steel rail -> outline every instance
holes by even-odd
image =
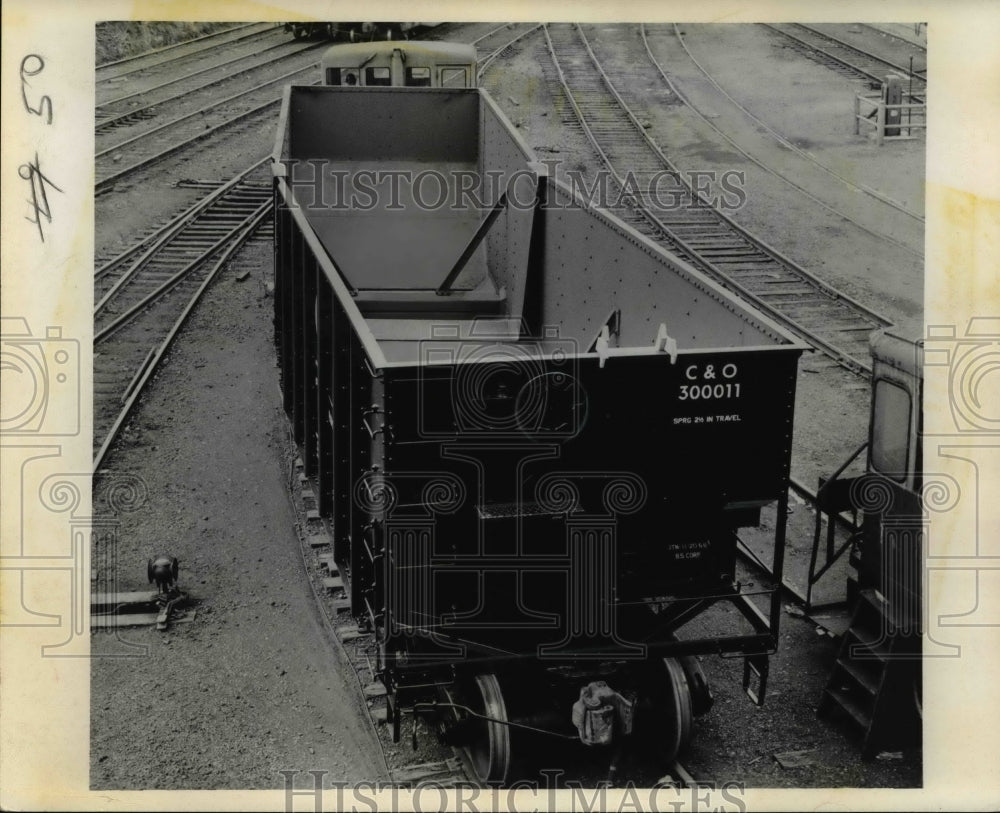
[[[270,161],[270,157],[262,159],[236,175],[229,181],[220,186],[144,238],[136,244],[104,263],[95,272],[95,281],[100,280],[125,262],[141,252],[146,251],[136,264],[145,263],[155,251],[184,227],[188,222],[196,217],[215,201],[265,163]],[[95,311],[101,306],[102,300],[95,305]],[[122,283],[116,281],[114,288]]]
[[[508,23],[504,23],[475,39],[470,44],[477,47],[482,41],[508,28],[510,24]]]
[[[620,188],[624,189],[626,181],[619,174],[588,123],[578,102],[570,89],[557,56],[546,24],[545,29],[547,43],[565,95],[592,147],[615,179]],[[693,258],[697,258],[697,251],[682,238],[678,237],[662,224],[657,217],[644,206],[637,205],[635,211],[653,230],[666,236],[670,243],[680,248]],[[778,311],[774,310],[769,304],[756,297],[742,286],[709,268],[710,273],[727,287],[745,296],[759,306],[764,311],[784,323]]]
[[[244,61],[257,59],[268,52],[279,49],[289,49],[290,53],[286,54],[279,58],[286,58],[322,46],[315,43],[303,45],[295,43],[281,42],[251,54],[239,56],[170,80],[161,84],[98,104],[97,109],[107,108],[138,97],[146,96],[154,92],[189,80],[195,77]],[[221,77],[173,95],[157,100],[119,114],[109,116],[95,122],[95,133],[114,124],[164,104],[178,100],[185,96],[221,83],[234,77],[228,73]],[[246,67],[240,70],[249,71],[275,64],[279,59],[264,59],[266,60]]]
[[[742,105],[726,91],[692,54],[675,22],[672,26],[679,43],[691,61],[714,87],[756,125],[764,130],[783,146],[816,166],[849,188],[869,195],[920,222],[925,222],[924,216],[914,212],[902,204],[865,185],[858,185],[840,175],[776,131]],[[894,244],[912,253],[923,257],[923,253],[886,235],[874,231],[863,223],[825,203],[779,171],[767,165],[747,152],[690,102],[668,76],[654,55],[647,38],[645,24],[640,24],[641,35],[649,58],[673,93],[679,98],[705,123],[748,159],[767,171],[781,178],[795,189],[823,207],[854,224],[870,234]]]
[[[798,494],[815,510],[818,500],[818,494],[795,477],[789,477],[789,488]],[[835,520],[844,530],[853,532],[855,529],[852,523],[846,519],[843,515],[838,513],[835,517]]]
[[[94,346],[98,345],[130,321],[147,307],[170,291],[187,278],[192,271],[199,267],[206,257],[226,245],[230,239],[237,238],[243,227],[241,223],[225,231],[220,231],[219,236],[213,243],[205,248],[202,255],[192,259],[160,285],[94,333]],[[100,302],[101,309],[95,309],[95,316],[103,312],[107,303],[111,298],[110,294]],[[264,203],[269,202],[270,195]]]
[[[874,320],[889,326],[893,322],[877,311],[844,294],[757,237],[723,213],[713,209],[711,210],[730,227],[742,234],[747,240],[784,265],[791,268],[798,274],[832,298],[849,303],[854,308]],[[669,160],[646,132],[637,118],[616,90],[594,54],[580,26],[576,26],[588,54],[600,72],[602,79],[637,131],[665,165],[674,173],[681,174],[676,166]],[[700,202],[708,206],[706,201],[698,196]],[[688,187],[688,191],[695,197],[695,192]]]
[[[95,194],[105,191],[126,176],[138,170],[159,162],[165,158],[236,124],[246,119],[257,115],[276,105],[280,104],[281,98],[279,97],[228,119],[182,142],[176,144],[100,180],[95,183]]]
[[[104,261],[95,269],[94,278],[95,282],[99,281],[146,248],[151,240],[157,239],[167,229],[176,224],[177,217],[158,227],[134,244],[118,254]]]
[[[289,468],[289,498],[293,509],[300,521],[299,547],[303,572],[319,612],[319,617],[324,630],[335,648],[339,659],[349,665],[356,682],[358,707],[368,722],[381,756],[386,778],[395,783],[403,784],[451,772],[443,781],[447,782],[456,778],[451,766],[445,765],[445,770],[427,771],[412,778],[402,779],[406,772],[415,773],[428,764],[410,764],[392,768],[378,729],[384,721],[375,717],[375,706],[368,703],[365,688],[376,676],[376,671],[365,651],[358,655],[356,637],[354,648],[349,648],[336,623],[336,618],[326,591],[321,582],[324,567],[317,549],[306,540],[305,529],[309,522],[305,504],[295,499],[294,478],[296,467],[292,462],[296,447],[289,424],[284,422],[286,446],[289,450],[288,458]],[[479,786],[465,751],[453,745],[450,750],[461,770],[461,779],[466,785]],[[325,520],[320,520],[331,540],[333,539]]]
[[[770,566],[763,560],[737,536],[737,552],[744,561],[757,569],[766,576],[773,579],[774,574]],[[813,511],[817,510],[818,497],[816,492],[794,477],[789,476],[789,492],[795,492],[808,504]],[[787,575],[783,575],[779,587],[790,600],[803,607],[808,604],[808,600],[793,583],[788,580]],[[850,534],[856,532],[856,526],[841,513],[829,515],[839,528]]]
[[[492,51],[485,59],[481,60],[477,68],[477,84],[479,83],[492,62],[496,60],[502,52],[535,31],[542,27],[541,23],[533,25],[500,47]],[[497,31],[495,31],[473,42],[474,45]]]
[[[842,57],[836,55],[818,45],[783,28],[779,24],[761,23],[759,24],[820,54],[825,58],[871,81],[881,83],[885,77],[874,73]],[[865,51],[859,47],[850,44],[805,25],[795,24],[789,24],[803,29],[813,35],[829,42],[833,42],[875,62],[901,72],[907,77],[926,85],[926,79],[916,74],[911,74],[908,68],[902,68],[889,61]]]
[[[671,763],[670,767],[671,775],[676,777],[678,785],[683,788],[699,788],[699,782],[681,763],[675,760]]]
[[[283,74],[277,77],[256,85],[248,89],[219,100],[215,100],[208,106],[176,118],[145,132],[129,138],[116,144],[96,152],[94,156],[95,160],[134,144],[172,127],[242,98],[269,86],[284,81],[294,75],[316,69],[315,63]]]
[[[160,66],[187,56],[200,54],[220,44],[227,44],[263,34],[277,27],[277,24],[250,23],[208,34],[181,42],[146,51],[132,56],[95,66],[95,75],[99,72],[109,70],[128,63],[146,59],[189,46],[195,43],[203,43],[208,40],[217,39],[240,32],[252,27],[265,25],[256,31],[213,43],[208,46],[195,49],[189,54],[183,54],[179,57],[171,55],[165,59],[108,76],[96,76],[97,83],[114,80],[140,71]]]
[[[795,25],[812,33],[819,37],[835,42],[839,45],[877,62],[899,71],[908,78],[912,78],[921,82],[926,82],[926,78],[910,72],[910,68],[899,65],[891,60],[873,53],[855,44],[851,43],[832,34],[820,30],[808,24],[796,23]]]
[[[669,242],[676,244],[717,280],[746,299],[846,368],[862,376],[870,376],[871,365],[858,359],[804,327],[781,310],[767,302],[717,268],[712,260],[704,258],[699,249],[665,225],[641,202],[637,202],[638,213],[656,230],[667,235]],[[820,294],[835,302],[842,302],[875,323],[868,328],[872,330],[891,324],[890,320],[839,292],[752,235],[725,215],[707,204],[703,197],[682,182],[683,187],[693,200],[703,207],[700,211],[708,213],[739,234],[750,245],[780,266],[792,271],[801,281],[810,285]],[[578,26],[574,26],[579,35],[596,71],[636,132],[663,165],[680,178],[680,173],[648,135],[614,88]],[[549,26],[545,26],[546,40],[566,97],[590,142],[620,186],[624,183],[587,121],[568,84],[549,32]]]
[[[297,514],[298,521],[300,558],[304,575],[319,611],[319,617],[323,627],[342,661],[349,664],[357,682],[358,692],[357,698],[359,708],[365,709],[368,722],[382,758],[386,778],[390,778],[392,773],[386,752],[381,740],[371,708],[365,701],[361,671],[356,660],[351,655],[335,624],[335,617],[324,597],[325,589],[316,583],[321,578],[322,568],[316,549],[309,545],[305,538],[305,529],[308,524],[307,511],[301,503],[296,502],[293,482],[296,466],[294,465],[295,443],[288,421],[281,421],[285,431],[285,445],[290,451],[286,460],[288,464],[288,496],[293,512]],[[281,402],[280,390],[277,403]]]
[[[201,298],[224,265],[252,234],[257,227],[270,213],[271,201],[267,201],[249,218],[233,240],[216,260],[213,266],[168,332],[165,338],[154,350],[152,357],[148,356],[143,366],[144,370],[138,378],[133,378],[122,410],[118,413],[93,460],[92,470],[96,475],[112,444],[125,423],[169,348]]]

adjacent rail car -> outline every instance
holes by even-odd
[[[408,41],[332,45],[321,57],[322,80],[325,85],[348,87],[475,87],[477,54],[474,45],[440,42]]]
[[[521,741],[575,738],[594,748],[642,742],[672,760],[691,735],[692,717],[709,709],[712,697],[694,655],[711,653],[744,658],[744,687],[763,703],[769,654],[777,647],[781,604],[778,592],[735,579],[736,529],[759,523],[762,509],[774,510],[773,568],[781,582],[797,362],[804,346],[767,317],[550,176],[489,96],[479,89],[287,87],[275,157],[275,332],[284,404],[349,589],[351,610],[378,637],[378,675],[385,684],[395,738],[404,714],[436,714],[443,736],[466,747],[483,782],[507,782]],[[738,610],[713,616],[712,633],[691,633],[686,625],[719,605]]]
[[[923,503],[922,432],[923,345],[886,332],[877,332],[871,341],[872,369],[869,439],[829,478],[820,481],[818,504],[827,517],[850,511],[862,516],[854,532],[835,556],[848,549],[857,574],[847,582],[851,619],[819,707],[824,714],[839,708],[862,731],[863,753],[869,757],[879,748],[919,745],[921,733],[922,639],[923,630],[922,597],[923,557],[927,518]],[[867,453],[865,474],[854,477],[838,477],[863,452]]]
[[[907,533],[899,538],[885,531],[896,521],[922,519],[922,384],[923,348],[921,342],[914,343],[888,332],[877,333],[871,343],[873,367],[867,474],[855,487],[855,502],[860,509],[868,508],[863,525],[865,540],[858,577],[858,589],[877,589],[890,605],[894,627],[914,632],[920,625],[921,591],[921,533]],[[892,494],[883,511],[879,510],[882,494]],[[877,505],[865,498],[878,488]]]
[[[304,22],[294,21],[283,23],[283,29],[292,34],[295,39],[300,39],[313,37],[333,39],[342,38],[352,42],[406,39],[415,34],[434,28],[437,23],[387,22]]]

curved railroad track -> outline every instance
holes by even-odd
[[[828,176],[850,190],[873,198],[914,220],[922,223],[926,220],[923,215],[866,185],[858,185],[795,144],[759,118],[729,94],[692,53],[678,26],[675,22],[672,26],[677,41],[690,60],[720,94],[728,100],[759,128],[770,135],[777,143],[819,168]],[[746,157],[769,172],[782,178],[787,183],[820,205],[880,239],[889,241],[918,256],[924,256],[922,252],[894,239],[891,235],[876,231],[863,222],[817,198],[800,186],[795,179],[770,166],[766,165],[743,149],[723,132],[714,122],[691,105],[669,77],[653,53],[648,39],[646,24],[640,24],[640,32],[647,56],[655,66],[662,79],[675,95],[689,105],[690,109],[707,125]]]
[[[912,81],[912,92],[923,95],[926,91],[926,70],[912,70],[885,57],[872,53],[857,45],[810,25],[798,24],[779,24],[761,23],[765,27],[782,35],[791,41],[809,57],[836,70],[876,83],[881,83],[885,78],[887,72],[895,72]],[[920,46],[912,46],[915,50]]]
[[[477,69],[477,84],[480,84],[485,73],[495,60],[502,57],[516,43],[528,35],[541,28],[541,24],[511,24],[503,25],[474,40],[472,44],[476,46],[479,53]]]
[[[837,291],[753,235],[713,207],[687,184],[678,170],[646,132],[600,64],[581,29],[575,24],[545,25],[547,43],[566,102],[565,123],[584,132],[622,193],[627,186],[629,193],[615,212],[638,230],[659,240],[673,251],[754,304],[840,364],[860,375],[869,375],[868,338],[872,330],[891,324],[890,320]],[[656,195],[647,193],[655,185]]]
[[[140,255],[135,247],[99,269],[95,276],[94,391],[94,472],[98,469],[141,394],[190,312],[226,263],[270,216],[272,199],[266,158],[233,179],[148,239],[149,247]]]

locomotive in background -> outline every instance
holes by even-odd
[[[378,44],[364,43],[333,45],[322,54],[320,64],[323,85],[343,87],[443,87],[462,88],[475,86],[477,52],[473,45],[456,43],[410,41]]]

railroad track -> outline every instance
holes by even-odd
[[[681,173],[654,142],[602,68],[579,25],[545,25],[546,40],[565,100],[564,123],[583,131],[621,192],[630,191],[615,212],[639,231],[655,239],[792,330],[830,358],[859,375],[870,375],[868,340],[871,331],[891,324],[890,320],[837,291],[753,235],[712,206],[685,181]],[[648,194],[655,180],[656,195]]]
[[[892,199],[886,195],[866,185],[858,185],[818,160],[809,152],[800,148],[790,140],[779,133],[741,104],[727,92],[692,54],[678,26],[675,22],[672,27],[676,39],[689,59],[715,88],[761,130],[767,133],[777,142],[803,159],[818,167],[828,176],[852,191],[874,198],[911,219],[922,223],[926,220],[923,215]],[[640,24],[640,33],[648,59],[652,62],[663,82],[707,125],[749,159],[771,173],[783,178],[788,184],[839,216],[848,220],[858,227],[882,240],[889,241],[914,254],[922,256],[922,252],[902,243],[889,235],[878,232],[849,214],[828,205],[800,187],[795,179],[787,176],[777,169],[767,166],[745,151],[724,133],[714,122],[691,105],[669,77],[655,56],[650,45],[645,24]]]
[[[281,42],[256,50],[252,53],[227,58],[207,66],[164,81],[145,89],[132,92],[107,100],[95,109],[95,133],[99,135],[128,126],[157,116],[170,117],[169,104],[178,102],[190,94],[217,87],[223,83],[244,78],[245,73],[261,69],[269,71],[278,60],[294,56],[305,51],[313,51],[322,46],[312,43],[293,42]]]
[[[315,82],[307,74],[316,67],[310,58],[312,51],[328,47],[328,43],[301,45],[282,43],[265,49],[278,51],[278,58],[255,64],[240,71],[240,78],[245,81],[248,70],[267,75],[267,80],[221,100],[215,100],[197,109],[178,110],[171,119],[170,106],[181,107],[191,94],[218,86],[218,81],[201,82],[199,78],[203,73],[229,69],[248,58],[244,56],[221,62],[217,59],[195,72],[108,101],[99,113],[97,151],[95,155],[95,192],[99,194],[107,191],[130,176],[222,131],[266,113],[280,102],[280,87],[297,80]],[[495,48],[484,55],[488,62],[526,33],[536,29],[537,25],[507,24],[493,28],[474,42]],[[155,117],[163,123],[145,129],[129,127],[126,139],[119,136],[122,125],[142,125]],[[273,73],[278,60],[290,60],[294,68],[275,77]],[[128,106],[136,98],[160,90],[151,102],[136,106]],[[245,35],[258,37],[273,34],[272,26]],[[524,30],[519,34],[510,35],[510,28],[521,26]],[[294,64],[297,57],[310,59],[307,65]],[[171,60],[162,58],[154,64],[163,65]],[[502,38],[503,45],[495,47]]]
[[[251,45],[277,28],[275,23],[250,23],[239,25],[179,43],[147,51],[133,56],[96,66],[95,71],[98,99],[100,105],[100,94],[127,77],[130,84],[142,80],[136,74],[145,73],[156,74],[162,66],[169,66],[169,70],[174,71],[177,63],[183,60],[196,61],[206,56],[210,57],[217,55],[219,47],[238,43]]]
[[[270,216],[271,192],[266,158],[219,188],[145,241],[101,267],[95,275],[94,348],[94,472],[98,470],[142,393],[189,314],[225,264]]]
[[[782,35],[792,42],[808,56],[818,62],[841,72],[879,84],[884,81],[886,74],[891,71],[911,80],[913,94],[923,94],[926,90],[926,69],[918,71],[871,53],[858,46],[811,26],[802,24],[772,24],[762,23],[765,27]]]
[[[479,55],[477,70],[477,84],[480,84],[486,71],[496,59],[500,58],[516,43],[528,35],[541,28],[541,24],[504,24],[471,42],[477,47]]]
[[[307,66],[296,65],[293,69],[221,100],[211,102],[205,107],[183,113],[157,126],[113,143],[99,141],[95,157],[96,193],[107,191],[137,171],[148,167],[224,130],[268,111],[280,102],[280,95],[274,90],[294,81],[313,81],[309,75],[316,67],[310,56],[314,49],[327,47],[326,43],[303,46],[288,45],[279,58],[295,62],[303,56],[311,60]],[[102,122],[103,132],[113,135],[118,131],[111,125],[128,122],[139,123],[151,119],[149,108],[156,108],[158,118],[168,118],[163,105],[183,102],[190,93],[214,86],[217,82],[208,82],[141,108],[115,113],[109,110]],[[517,24],[522,29],[519,34],[507,25],[499,26],[476,39],[475,44],[485,46],[482,70],[518,40],[538,28],[537,24]],[[255,66],[254,71],[272,71],[277,60]]]
[[[129,176],[222,131],[272,110],[280,101],[281,87],[296,81],[313,81],[316,67],[312,57],[307,54],[308,64],[301,64],[303,55],[299,54],[290,69],[221,100],[213,100],[206,106],[183,114],[158,126],[126,139],[109,145],[100,145],[95,157],[95,192],[100,193],[108,190]]]

